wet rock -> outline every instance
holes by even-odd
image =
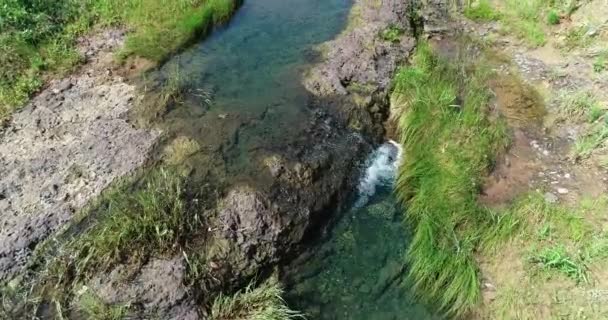
[[[337,109],[339,115],[344,118],[347,123],[352,123],[360,130],[381,136],[385,133],[381,123],[388,117],[388,88],[394,72],[399,63],[407,58],[415,43],[408,17],[410,3],[406,1],[388,0],[377,4],[367,1],[356,1],[354,6],[366,27],[356,27],[350,28],[337,39],[325,44],[328,51],[325,55],[326,61],[314,67],[304,82],[306,88],[317,97],[343,98]],[[397,27],[405,31],[397,43],[388,42],[377,36],[388,27]]]
[[[278,257],[277,253],[279,236],[283,230],[286,221],[282,221],[277,211],[266,197],[262,194],[249,187],[238,187],[231,191],[222,202],[218,220],[223,233],[223,237],[229,241],[234,249],[230,262],[232,267],[244,273],[248,270],[254,270],[258,264],[266,264]]]

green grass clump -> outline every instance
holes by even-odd
[[[263,320],[278,320],[305,319],[301,313],[292,310],[287,306],[282,298],[283,291],[276,277],[272,277],[256,289],[252,283],[243,291],[238,292],[231,296],[220,295],[214,302],[211,309],[210,320],[229,320],[240,319]]]
[[[476,5],[469,3],[464,11],[464,15],[468,18],[475,21],[481,21],[486,22],[491,21],[495,21],[500,19],[500,13],[494,10],[494,9],[491,5],[488,0],[479,0]]]
[[[394,95],[400,95],[401,113],[398,117],[398,131],[406,156],[400,168],[396,186],[396,194],[406,208],[407,223],[413,228],[413,236],[407,252],[407,261],[410,266],[409,276],[413,284],[413,291],[432,304],[436,304],[448,315],[461,315],[472,309],[480,298],[479,276],[474,254],[484,243],[491,243],[494,238],[509,234],[516,225],[516,221],[491,212],[477,204],[480,186],[492,163],[493,155],[507,146],[508,140],[504,122],[489,120],[489,102],[491,95],[486,85],[489,73],[482,69],[460,62],[454,64],[438,59],[427,45],[420,43],[413,58],[412,66],[401,69],[396,76]]]
[[[208,31],[214,25],[226,21],[238,5],[239,0],[92,0],[85,1],[69,0],[42,1],[38,0],[5,0],[0,6],[0,119],[4,119],[29,99],[30,95],[39,89],[46,78],[60,76],[73,70],[82,60],[76,49],[76,39],[97,26],[121,25],[131,31],[127,38],[124,50],[119,54],[123,58],[133,54],[158,62],[162,61],[195,37]]]
[[[552,247],[545,248],[531,258],[532,262],[540,265],[544,270],[554,270],[559,272],[574,280],[578,283],[586,283],[589,281],[587,273],[587,267],[581,259],[572,258],[567,252],[564,246],[557,245]]]
[[[117,189],[115,193],[108,195],[98,209],[99,220],[86,232],[73,240],[69,245],[70,251],[74,252],[78,264],[77,270],[85,275],[87,271],[107,269],[119,262],[130,261],[137,261],[154,254],[170,250],[178,241],[183,239],[190,227],[196,224],[196,219],[188,215],[183,197],[183,179],[175,173],[160,168],[146,177],[141,187],[134,190]]]
[[[503,24],[517,36],[523,39],[532,46],[543,46],[546,42],[546,37],[542,22],[544,11],[551,7],[549,2],[542,0],[507,0],[505,3],[505,17]]]
[[[547,15],[547,23],[550,25],[556,25],[560,23],[560,18],[558,13],[554,10],[550,10]]]
[[[193,39],[196,35],[207,33],[213,25],[222,23],[228,20],[237,5],[238,0],[184,0],[174,1],[140,0],[121,1],[115,0],[104,0],[113,2],[111,12],[127,25],[135,30],[128,38],[123,52],[121,52],[121,56],[135,55],[159,62],[165,60],[169,54],[174,52]]]

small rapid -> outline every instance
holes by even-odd
[[[365,163],[365,170],[358,187],[358,197],[353,207],[360,208],[369,202],[370,198],[374,196],[378,187],[391,187],[394,183],[399,165],[400,165],[403,151],[401,145],[391,139],[372,152]]]

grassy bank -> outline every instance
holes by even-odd
[[[547,41],[547,31],[551,26],[559,24],[562,19],[570,16],[579,4],[577,0],[566,1],[524,0],[510,0],[493,2],[489,0],[481,0],[474,2],[470,1],[464,12],[465,16],[476,21],[501,21],[503,28],[506,33],[515,35],[525,41],[529,46],[543,46]]]
[[[136,55],[158,62],[164,59],[198,35],[207,31],[215,24],[227,21],[238,4],[239,0],[91,0],[84,1],[70,0],[42,1],[8,0],[2,3],[0,14],[0,121],[29,99],[30,95],[41,87],[46,79],[62,75],[73,70],[82,60],[76,49],[76,39],[95,28],[115,25],[124,27],[129,31],[124,50],[119,53],[119,57],[124,58],[131,55]]]
[[[406,156],[400,168],[396,189],[397,196],[407,209],[405,214],[407,223],[413,230],[413,236],[408,248],[407,261],[410,267],[409,277],[417,294],[429,303],[436,305],[448,316],[458,316],[467,313],[480,301],[480,282],[475,253],[483,247],[492,245],[499,238],[510,233],[517,224],[510,215],[501,215],[490,211],[478,205],[477,200],[482,180],[488,172],[495,154],[507,146],[508,140],[505,124],[500,120],[490,121],[489,101],[491,97],[485,82],[491,74],[479,66],[473,66],[462,61],[448,62],[438,58],[426,44],[421,43],[413,56],[412,65],[400,70],[395,79],[395,88],[392,98],[392,112],[397,114],[398,131]]]

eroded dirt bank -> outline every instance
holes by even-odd
[[[0,280],[7,279],[21,268],[38,244],[71,220],[76,212],[96,197],[117,178],[127,175],[142,165],[160,133],[154,131],[137,129],[128,123],[126,116],[138,98],[134,86],[125,82],[123,78],[113,74],[111,69],[112,51],[123,45],[124,31],[110,30],[81,43],[80,51],[89,61],[82,69],[72,76],[52,83],[14,116],[0,134],[0,267]]]

